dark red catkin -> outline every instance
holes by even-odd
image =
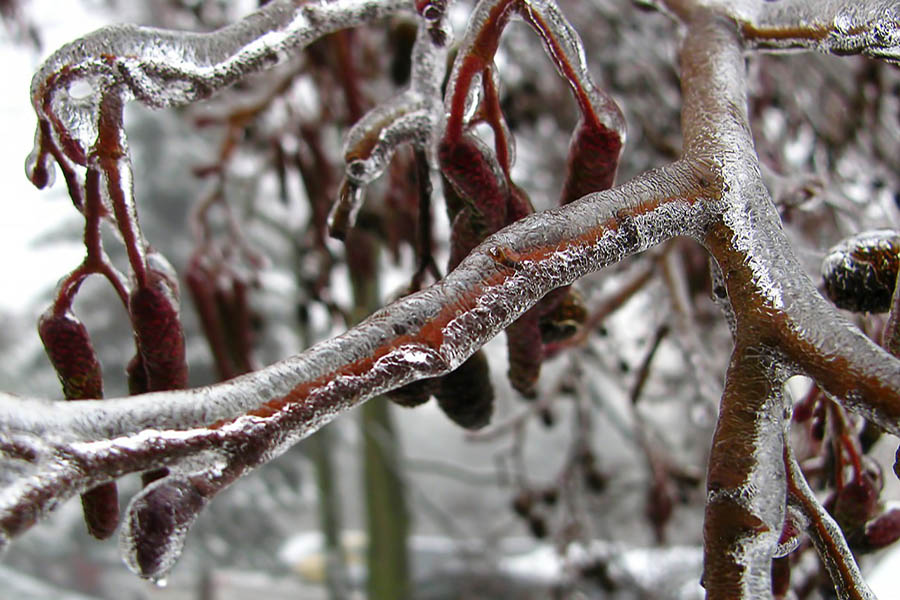
[[[149,270],[145,286],[135,288],[130,295],[128,308],[136,341],[146,373],[148,391],[160,391],[186,388],[187,382],[187,371],[184,336],[179,313],[177,286],[167,276],[156,270]]]
[[[168,275],[157,269],[148,269],[145,285],[137,287],[130,293],[128,309],[139,354],[129,364],[129,386],[132,391],[144,391],[148,392],[184,389],[187,385],[187,368],[184,337],[179,311],[177,283]],[[166,475],[169,470],[162,468],[143,473],[142,479],[145,485]]]
[[[47,354],[61,382],[65,398],[70,400],[99,399],[103,397],[102,371],[85,326],[70,312],[57,313],[51,308],[39,320],[38,331]],[[82,494],[82,504],[85,522],[89,533],[97,539],[106,539],[114,533],[119,521],[119,509],[116,482],[108,482],[95,487]]]
[[[127,549],[127,560],[140,576],[155,580],[164,576],[177,558],[183,546],[186,533],[209,498],[197,484],[188,477],[180,475],[173,475],[149,488],[135,500],[130,508],[123,535],[123,543]]]

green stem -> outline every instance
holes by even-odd
[[[367,569],[368,573],[367,596],[368,600],[402,600],[411,596],[407,542],[409,527],[409,517],[401,471],[399,445],[386,399],[378,396],[362,406],[364,489],[366,496],[366,516],[368,535]],[[377,273],[378,246],[374,238],[355,228],[347,237],[348,262],[350,269],[355,306],[354,322],[359,320],[381,307]]]

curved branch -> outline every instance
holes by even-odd
[[[128,473],[177,463],[187,458],[212,452],[214,460],[242,463],[240,472],[268,461],[347,410],[373,396],[423,378],[447,374],[551,290],[676,235],[697,235],[705,220],[706,206],[694,171],[682,163],[649,173],[616,189],[593,195],[561,208],[530,216],[487,239],[447,277],[424,291],[411,295],[373,314],[353,330],[270,367],[216,386],[111,400],[68,403],[23,399],[0,393],[0,454],[10,473],[22,473],[0,491],[0,531],[5,539],[21,533],[60,501],[87,488]]]
[[[787,1],[759,3],[758,13],[752,19],[738,19],[743,35],[751,47],[773,50],[807,48],[839,55],[859,54],[896,63],[900,62],[900,5],[890,0],[875,0],[851,2],[844,0],[791,0]]]

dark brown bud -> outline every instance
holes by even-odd
[[[829,250],[822,263],[822,274],[826,295],[840,308],[856,312],[886,312],[890,306],[900,264],[900,232],[889,230],[876,230],[861,233],[846,239]]]
[[[590,492],[597,494],[601,494],[606,490],[608,483],[608,477],[602,472],[595,468],[590,468],[585,470],[584,475],[585,484]]]
[[[835,519],[848,537],[854,537],[874,515],[877,510],[878,500],[880,491],[873,477],[865,472],[855,477],[842,488],[836,495],[832,512]]]
[[[482,351],[478,351],[455,370],[440,379],[440,386],[435,393],[439,406],[449,418],[459,425],[467,429],[478,429],[488,424],[493,413],[494,395],[487,359]]]
[[[410,408],[418,406],[427,402],[439,385],[438,379],[425,379],[411,383],[399,388],[386,393],[385,396],[394,403],[404,407]]]
[[[528,521],[529,530],[534,537],[538,539],[542,539],[546,537],[548,533],[548,528],[546,520],[539,515],[531,514]]]
[[[71,313],[56,314],[50,310],[40,318],[38,330],[48,356],[61,382],[66,399],[73,400],[102,398],[103,392],[101,367],[93,348],[89,335],[84,325]]]
[[[900,537],[900,509],[895,508],[886,512],[869,522],[865,528],[865,532],[862,544],[865,550],[875,550],[883,548],[896,542]]]
[[[522,490],[513,498],[512,503],[513,511],[522,518],[528,518],[531,513],[534,503],[534,494],[529,490]]]

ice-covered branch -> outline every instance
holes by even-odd
[[[419,379],[448,373],[551,290],[676,235],[697,235],[705,222],[705,201],[695,173],[685,165],[677,164],[649,173],[614,190],[589,197],[565,207],[529,217],[490,237],[441,282],[378,311],[350,332],[265,369],[213,387],[97,402],[59,403],[0,395],[0,441],[6,476],[14,475],[0,491],[0,526],[5,539],[21,533],[58,502],[82,490],[127,473],[170,464],[178,474],[199,460],[239,473],[265,462],[350,408],[375,395]],[[144,492],[132,504],[141,505]]]
[[[771,50],[810,49],[840,55],[860,54],[893,62],[900,62],[900,6],[895,0],[786,0],[763,2],[755,0],[662,0],[662,4],[687,21],[696,11],[711,11],[735,20],[739,25],[748,47]]]
[[[771,563],[776,551],[785,514],[786,487],[782,451],[782,422],[785,413],[777,362],[764,348],[740,346],[735,350],[728,370],[718,423],[712,445],[707,481],[708,492],[704,525],[704,582],[709,600],[764,598],[771,597]]]
[[[797,509],[806,521],[805,527],[831,577],[840,598],[850,600],[875,600],[875,596],[866,583],[839,526],[814,495],[807,482],[790,446],[790,440],[787,426],[785,430],[784,457],[789,503]],[[786,426],[791,421],[786,420]]]
[[[705,535],[705,583],[709,598],[758,598],[771,596],[771,567],[783,517],[784,469],[781,457],[782,383],[787,376],[799,372],[810,375],[835,399],[894,433],[900,432],[900,408],[897,401],[900,381],[894,359],[842,318],[820,296],[794,256],[774,206],[763,184],[749,129],[741,39],[734,24],[715,16],[700,15],[691,23],[682,53],[683,122],[686,154],[711,170],[721,191],[719,208],[721,217],[705,230],[703,240],[721,269],[726,292],[735,316],[735,351],[729,371],[710,457]]]

